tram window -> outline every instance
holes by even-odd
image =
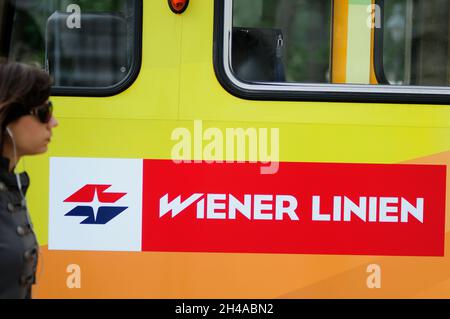
[[[55,88],[111,88],[127,80],[134,70],[136,51],[136,12],[137,0],[31,0],[0,0],[1,3],[9,2],[10,12],[14,16],[8,45],[5,53],[11,60],[35,64],[47,69],[54,79]]]
[[[331,17],[331,0],[312,1],[308,0],[289,0],[285,1],[273,0],[233,0],[232,62],[232,69],[237,78],[244,81],[261,82],[292,82],[329,83],[331,70],[330,59],[331,46],[330,41]]]
[[[383,33],[382,69],[380,68],[377,75],[386,83],[393,85],[434,86],[450,86],[450,2],[446,0],[389,0],[380,2],[383,10]]]
[[[446,104],[450,103],[450,1],[446,0],[299,0],[215,0],[214,65],[216,76],[223,88],[239,98],[261,100],[395,102]]]

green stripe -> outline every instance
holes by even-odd
[[[370,66],[371,34],[371,30],[367,25],[370,18],[370,12],[367,12],[367,8],[371,4],[370,0],[355,0],[349,2],[353,4],[349,5],[348,29],[347,58],[347,83],[366,84],[370,84]],[[355,1],[359,5],[353,5]],[[359,4],[360,3],[364,3],[364,5]]]
[[[370,0],[349,0],[349,5],[363,5],[367,6],[372,4],[372,1]]]

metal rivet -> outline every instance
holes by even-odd
[[[35,249],[37,248],[32,248],[34,249],[29,250],[24,253],[24,258],[29,261],[33,260],[35,255],[36,255],[37,250]]]
[[[25,230],[22,226],[18,226],[17,228],[17,232],[20,236],[24,236],[25,234]]]
[[[34,276],[32,275],[27,276],[23,275],[20,278],[20,284],[25,286],[31,284],[33,281]]]

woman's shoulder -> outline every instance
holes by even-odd
[[[30,180],[29,176],[27,172],[23,172],[18,174],[9,171],[9,159],[0,156],[0,192],[11,191],[13,192],[18,191],[19,184],[22,188],[22,191],[25,192],[29,186]]]

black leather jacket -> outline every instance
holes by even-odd
[[[39,249],[35,235],[30,224],[25,201],[19,191],[17,180],[15,174],[8,171],[9,167],[9,160],[0,156],[0,298],[11,298],[16,299],[27,298],[31,298],[31,288],[35,281],[35,276]],[[25,194],[29,184],[29,178],[26,172],[19,175],[21,181],[23,194]]]

